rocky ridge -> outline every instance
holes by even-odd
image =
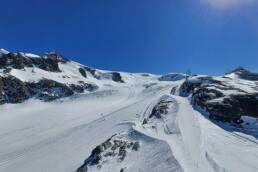
[[[95,147],[92,151],[90,155],[85,161],[83,165],[77,169],[77,172],[88,172],[90,167],[91,168],[95,168],[94,167],[97,169],[105,168],[105,164],[109,162],[107,161],[112,161],[116,160],[118,162],[123,162],[126,157],[128,153],[132,153],[133,151],[137,151],[140,147],[140,143],[137,141],[132,141],[122,135],[118,134],[119,135],[115,134],[101,144]],[[119,171],[123,171],[124,169],[123,168]]]
[[[179,89],[179,95],[185,97],[190,96],[193,106],[200,107],[203,111],[207,112],[210,119],[219,121],[232,123],[239,124],[243,123],[242,116],[248,116],[258,118],[258,93],[257,88],[258,84],[255,79],[258,74],[248,71],[242,68],[240,70],[239,68],[226,75],[222,77],[196,76],[191,77],[184,82]],[[234,75],[234,78],[231,76]]]
[[[1,49],[0,54],[0,104],[9,103],[20,103],[32,97],[46,101],[50,101],[79,93],[96,91],[98,89],[98,85],[92,82],[87,81],[90,76],[98,80],[105,79],[120,83],[125,83],[119,72],[104,72],[85,66],[79,64],[75,64],[70,60],[62,55],[55,52],[47,52],[42,57],[29,53],[15,52],[11,52]],[[37,80],[26,80],[22,77],[19,77],[21,73],[25,73],[23,76],[27,73],[32,76],[38,76]],[[71,74],[59,66],[68,66],[73,64],[72,69],[78,72],[75,74]],[[58,79],[50,76],[54,76],[58,75]]]

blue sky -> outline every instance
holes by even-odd
[[[155,73],[184,72],[189,68],[193,73],[222,74],[237,66],[241,65],[252,70],[257,70],[258,64],[258,10],[257,0],[61,0],[0,0],[1,5],[0,16],[0,47],[13,51],[33,52],[40,55],[49,50],[55,50],[68,57],[83,64],[103,69],[118,70],[133,72],[148,72]]]

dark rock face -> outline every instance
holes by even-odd
[[[82,166],[76,170],[78,171],[76,172],[87,172],[88,171],[88,167],[86,166]]]
[[[174,99],[172,97],[165,95],[164,96],[163,95],[154,107],[153,106],[151,113],[143,119],[142,125],[150,124],[154,120],[159,119],[163,119],[163,121],[167,121],[164,119],[166,118],[169,111],[175,103]],[[173,110],[176,111],[177,109],[177,107],[173,107]],[[137,145],[136,146],[137,148]]]
[[[70,61],[68,58],[66,58],[60,54],[59,54],[55,52],[47,52],[44,57],[44,58],[53,60],[54,61],[61,62],[62,63],[66,63]]]
[[[4,78],[0,77],[0,104],[3,104],[5,102],[4,93],[4,84],[3,79]]]
[[[26,66],[28,67],[32,67],[32,61],[28,58],[24,56],[20,53],[9,53],[7,54],[3,54],[0,59],[0,68],[11,67],[12,67],[16,69],[22,69]]]
[[[96,75],[96,69],[95,69],[88,67],[84,66],[84,69],[90,73],[93,75],[91,76],[95,76],[93,77],[98,78]]]
[[[204,107],[205,107],[205,106],[209,100],[210,100],[223,97],[225,95],[219,91],[218,90],[205,87],[200,87],[200,88],[194,91],[192,96],[195,101],[199,106]]]
[[[124,83],[124,82],[120,74],[121,73],[116,72],[112,72],[112,80],[116,82]]]
[[[219,120],[225,122],[231,122],[231,121],[238,124],[242,123],[241,116],[250,116],[258,118],[258,100],[257,98],[258,94],[247,94],[243,95],[232,95],[226,98],[220,103],[209,103],[206,105],[206,109],[210,112],[210,118],[212,119]]]
[[[170,94],[175,95],[177,90],[178,86],[175,86],[171,89]]]
[[[46,53],[43,57],[43,58],[39,59],[41,58],[34,58],[35,61],[37,66],[42,69],[47,71],[54,72],[61,72],[61,70],[59,68],[58,63],[61,62],[59,63],[64,63],[69,62],[69,60],[61,55],[55,52],[50,52]]]
[[[139,142],[135,142],[133,145],[132,150],[138,151],[138,150],[140,147],[140,143]]]
[[[206,87],[212,85],[210,84],[222,87],[226,87],[221,81],[216,80],[211,77],[200,77],[196,80],[186,81],[181,85],[180,90],[180,96],[187,96],[195,91],[196,88],[202,87]],[[224,88],[226,89],[228,88]]]
[[[86,90],[89,91],[93,91],[97,89],[98,87],[94,85],[86,83],[85,84],[82,80],[78,85],[73,84],[67,85],[51,80],[45,79],[42,80],[36,83],[27,83],[30,90],[31,94],[37,97],[42,100],[49,101],[55,100],[56,99],[70,96],[74,94],[75,93],[82,93]]]
[[[57,60],[49,58],[45,58],[45,59],[41,61],[41,63],[37,66],[40,68],[47,71],[54,72],[61,72],[60,68],[59,70],[58,62]]]
[[[111,80],[115,82],[122,83],[124,83],[124,79],[123,81],[121,74],[118,72],[105,72],[107,73],[103,72],[104,73],[100,72],[96,75],[97,77],[97,79],[104,79]]]
[[[215,80],[211,78],[203,78],[203,77],[196,80],[192,80],[186,81],[181,85],[180,90],[180,96],[187,96],[191,95],[193,105],[196,105],[200,107],[204,110],[209,113],[209,118],[215,120],[225,122],[232,122],[238,124],[242,123],[241,116],[247,116],[258,117],[258,93],[248,93],[238,88],[233,88],[232,86],[224,84],[220,81]],[[237,93],[227,96],[226,96],[221,92],[226,90],[234,91]]]
[[[70,86],[74,91],[78,93],[83,93],[81,92],[83,90],[81,89],[86,90],[91,92],[94,91],[98,89],[98,86],[93,84],[86,83],[83,81],[79,81],[78,84],[80,85],[75,85],[74,84],[70,85]],[[75,86],[76,87],[71,86],[73,85]],[[79,89],[80,91],[78,91]]]
[[[44,79],[43,79],[36,83],[29,83],[23,82],[17,78],[13,76],[1,77],[0,75],[0,104],[9,103],[20,103],[27,99],[31,97],[35,97],[41,100],[47,101],[51,101],[57,99],[70,96],[74,94],[75,93],[82,93],[86,90],[89,91],[93,91],[99,88],[95,85],[89,84],[82,81],[78,83],[78,85],[73,84],[69,85],[66,85],[52,80]]]
[[[42,100],[49,101],[64,97],[70,96],[74,94],[73,90],[71,88],[64,84],[51,80],[44,79],[36,83],[28,83],[29,89],[30,87],[30,92],[37,97]]]
[[[69,61],[69,60],[58,54],[53,52],[49,52],[51,53],[46,53],[43,58],[31,57],[27,57],[25,54],[21,53],[14,53],[2,54],[0,60],[0,68],[3,68],[12,67],[16,69],[24,69],[24,67],[31,67],[35,66],[43,70],[44,70],[52,72],[61,72],[58,65],[59,61],[61,63],[65,63]]]
[[[0,92],[1,90],[0,97],[1,103],[20,103],[25,100],[29,98],[30,94],[28,89],[25,83],[24,83],[20,80],[12,76],[7,76],[9,77],[1,77],[0,80]]]
[[[97,72],[96,69],[85,66],[82,67],[82,68],[85,72],[89,72],[93,77],[99,80],[100,78],[100,77]]]
[[[71,84],[69,85],[72,90],[77,93],[83,93],[86,88],[85,87],[80,85]]]
[[[121,171],[119,172],[124,172],[125,170],[125,168],[123,168],[119,170]]]
[[[134,151],[138,151],[140,147],[140,143],[137,141],[135,142],[124,139],[122,139],[116,135],[114,135],[101,144],[97,146],[92,150],[91,155],[87,158],[82,166],[77,169],[77,172],[87,172],[89,166],[95,166],[99,169],[100,168],[104,168],[104,163],[111,160],[112,157],[112,159],[116,159],[120,162],[124,161],[127,155],[129,149],[130,149]]]
[[[155,108],[153,108],[151,113],[149,117],[150,118],[154,117],[158,118],[162,118],[161,117],[162,114],[166,114],[168,113],[169,105],[171,102],[172,101],[166,100],[161,100],[158,104],[153,107]]]
[[[87,78],[87,75],[85,69],[81,68],[79,68],[79,71],[84,78]]]

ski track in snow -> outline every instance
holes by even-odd
[[[219,172],[239,171],[240,172],[244,171],[253,172],[258,171],[258,151],[257,142],[236,133],[225,131],[213,124],[198,112],[194,111],[188,100],[185,98],[173,96],[177,109],[170,114],[175,116],[175,118],[179,118],[179,120],[175,119],[175,124],[171,127],[178,127],[179,133],[167,132],[168,128],[164,121],[164,128],[155,126],[153,130],[142,126],[141,121],[135,124],[134,129],[150,137],[166,141],[169,144],[174,155],[179,162],[184,171]],[[239,155],[246,155],[250,154],[250,156],[246,161],[240,162]],[[142,115],[144,118],[149,110],[151,105],[155,104],[156,100],[152,104],[151,102]],[[225,143],[216,144],[222,141],[228,142],[228,150],[223,147]],[[212,135],[217,134],[211,140],[207,139],[208,135]],[[212,125],[217,131],[208,130]],[[208,122],[210,125],[202,125],[203,122]],[[217,152],[212,149],[221,149]],[[248,159],[252,160],[252,162],[248,163]],[[218,134],[219,132],[223,132],[222,135]],[[243,153],[236,152],[241,150]],[[177,150],[181,148],[181,152]]]

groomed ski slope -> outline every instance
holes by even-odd
[[[172,111],[169,115],[175,116],[174,126],[170,126],[171,134],[168,134],[167,127],[164,127],[164,123],[156,123],[155,130],[147,127],[142,127],[140,123],[136,124],[135,128],[136,130],[154,138],[166,141],[169,145],[175,157],[179,162],[184,171],[199,171],[203,172],[207,171],[222,172],[244,172],[242,171],[255,172],[258,168],[258,142],[254,138],[250,139],[250,137],[241,133],[225,131],[207,119],[199,112],[194,110],[188,99],[176,96],[171,96],[175,101],[175,102],[178,107],[178,111]]]
[[[169,95],[172,87],[180,85],[183,81],[169,82],[160,82],[154,77],[145,78],[141,76],[128,74],[126,84],[107,85],[102,87],[96,92],[78,95],[53,102],[43,102],[36,100],[29,100],[21,104],[9,104],[0,106],[0,171],[7,172],[74,172],[90,154],[95,147],[114,134],[119,133],[135,133],[130,135],[141,142],[141,150],[134,155],[129,155],[122,164],[110,163],[99,171],[118,171],[123,167],[127,167],[126,171],[135,172],[141,171],[166,172],[176,171],[195,172],[258,172],[258,150],[257,139],[248,139],[247,135],[225,131],[207,119],[197,111],[193,109],[187,98]],[[156,103],[164,95],[170,96],[174,101],[174,105],[169,114],[173,118],[169,118],[163,122],[157,122],[154,129],[150,127],[142,126],[142,122],[145,116],[149,114]]]

